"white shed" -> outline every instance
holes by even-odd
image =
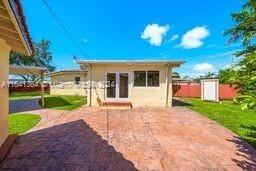
[[[219,100],[219,80],[217,79],[202,79],[201,82],[201,99],[202,101],[206,100],[207,101],[213,101],[218,102]]]

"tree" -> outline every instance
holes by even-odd
[[[180,78],[180,76],[178,72],[173,72],[172,74],[172,78]]]
[[[185,79],[189,79],[189,77],[190,76],[186,75],[182,78]]]
[[[205,73],[205,74],[198,77],[194,79],[194,81],[199,82],[200,82],[201,79],[211,79],[216,78],[216,74],[213,72],[207,72],[209,73]]]
[[[20,54],[16,52],[11,52],[10,57],[10,64],[22,65],[31,66],[37,66],[44,67],[49,71],[54,71],[55,69],[55,67],[51,64],[52,60],[52,55],[50,51],[50,41],[42,39],[40,42],[34,44],[35,51],[33,56],[28,56]],[[39,77],[40,76],[35,75],[34,76],[32,72],[31,75],[21,75],[22,78],[26,81],[37,81]]]
[[[232,78],[239,89],[239,94],[234,100],[242,106],[242,109],[252,108],[256,108],[256,50],[256,46],[255,42],[256,32],[256,23],[255,25],[256,17],[256,0],[248,0],[243,6],[241,11],[231,15],[236,24],[233,28],[227,29],[224,33],[224,35],[231,35],[231,37],[227,43],[231,43],[240,40],[243,42],[244,49],[235,53],[236,57],[243,57],[241,61],[237,65],[238,70],[237,71]]]
[[[213,72],[207,72],[209,73],[205,73],[205,75],[201,76],[201,79],[206,79],[215,78],[216,76],[217,75]]]
[[[226,68],[228,69],[223,69],[219,70],[217,78],[218,78],[220,83],[229,84],[231,84],[235,81],[231,79],[234,77],[233,76],[237,73],[236,72],[235,70],[231,68]]]

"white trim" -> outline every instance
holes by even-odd
[[[146,63],[151,64],[169,64],[180,65],[186,62],[178,60],[78,60],[77,63],[80,64],[88,64],[86,63],[95,64],[105,64],[103,63],[112,64],[129,63],[135,63],[148,64]]]

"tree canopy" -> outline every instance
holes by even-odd
[[[15,52],[11,52],[10,55],[10,64],[22,65],[31,66],[37,66],[44,67],[50,72],[55,70],[55,66],[52,65],[52,54],[50,50],[50,48],[51,42],[47,40],[43,39],[41,41],[37,43],[33,43],[34,45],[35,51],[33,55],[31,56],[26,56],[22,54]],[[36,81],[38,78],[38,76],[34,75],[31,72],[31,75],[21,75],[25,81]]]
[[[173,72],[172,74],[172,78],[180,78],[180,76],[178,72]]]
[[[236,72],[235,70],[231,68],[226,68],[228,69],[223,69],[219,70],[218,74],[217,78],[218,77],[220,83],[227,84],[231,84],[235,81],[233,80],[232,79],[236,73]]]
[[[231,15],[236,24],[235,26],[225,31],[224,35],[230,35],[230,39],[229,39],[228,43],[232,43],[236,41],[242,41],[244,49],[235,53],[236,57],[243,57],[242,59],[236,66],[238,69],[236,73],[232,77],[233,83],[235,83],[239,89],[239,94],[235,100],[238,103],[242,105],[242,109],[252,108],[256,108],[256,50],[256,46],[255,42],[256,32],[256,0],[247,0],[247,2],[243,5],[242,10]]]

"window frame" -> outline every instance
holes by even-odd
[[[147,87],[147,71],[145,70],[134,70],[133,73],[133,87],[139,88],[143,88]],[[145,81],[145,86],[135,86],[135,72],[145,72],[145,78],[146,76]]]
[[[146,80],[147,78],[146,82],[146,86],[150,88],[156,88],[160,87],[160,71],[158,70],[147,70],[146,73]],[[158,78],[159,76],[158,82],[158,86],[148,86],[148,71],[157,71],[159,75]]]
[[[77,77],[79,76],[75,77],[75,83],[77,85],[79,85],[81,81],[81,77]],[[79,78],[79,81],[77,80],[76,79]]]
[[[161,71],[156,69],[149,69],[147,70],[133,70],[133,88],[139,89],[144,88],[160,88],[160,75]],[[146,73],[146,85],[144,86],[135,86],[135,72],[138,71],[145,71]],[[148,71],[158,71],[159,73],[159,78],[158,82],[159,82],[158,86],[148,86]]]

